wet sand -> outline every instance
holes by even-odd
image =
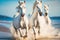
[[[6,27],[4,25],[0,25],[0,33],[1,31],[4,32],[10,32],[10,30]]]
[[[39,38],[41,39],[36,39],[39,40],[60,40],[60,38]]]
[[[60,40],[60,37],[56,37],[52,38],[54,37],[50,38],[44,38],[40,36],[40,38],[35,39],[38,40]],[[6,29],[4,25],[0,25],[0,33],[1,31],[5,32],[9,32],[10,34],[10,31],[7,27]],[[0,38],[0,40],[15,40],[15,38],[13,38],[12,36],[8,38]],[[26,38],[22,40],[27,40],[27,38]],[[31,38],[30,37],[30,39],[31,39]]]

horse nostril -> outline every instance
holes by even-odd
[[[37,6],[36,6],[37,8],[39,7]]]
[[[24,17],[24,14],[20,15],[23,17]]]
[[[39,12],[39,15],[42,16],[42,12]]]

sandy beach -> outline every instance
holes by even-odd
[[[6,32],[10,32],[10,30],[4,26],[2,25],[0,25],[0,31]]]
[[[0,24],[0,40],[2,39],[6,40],[4,39],[9,40],[14,40],[10,32],[9,28],[8,28],[5,26]],[[37,36],[37,39],[35,40],[60,40],[60,37],[52,37],[48,38],[48,37]],[[28,35],[29,35],[31,36],[33,35],[30,35],[30,33],[32,31],[30,29],[29,31],[30,31]],[[3,23],[8,23],[6,22],[0,22]],[[28,39],[26,38],[24,39],[22,40],[24,40]],[[30,39],[32,39],[31,37]],[[2,38],[1,39],[1,37],[2,37]],[[5,37],[7,38],[4,38]],[[8,37],[9,37],[9,38],[8,39]],[[34,40],[34,37],[33,38]]]

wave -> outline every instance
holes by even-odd
[[[50,17],[51,20],[60,20],[60,16],[56,16],[58,17]]]
[[[14,19],[12,17],[4,16],[5,15],[0,15],[0,20],[7,21],[12,21]]]

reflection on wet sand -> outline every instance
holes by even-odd
[[[39,40],[60,40],[60,38],[39,38],[41,39],[36,39]]]

